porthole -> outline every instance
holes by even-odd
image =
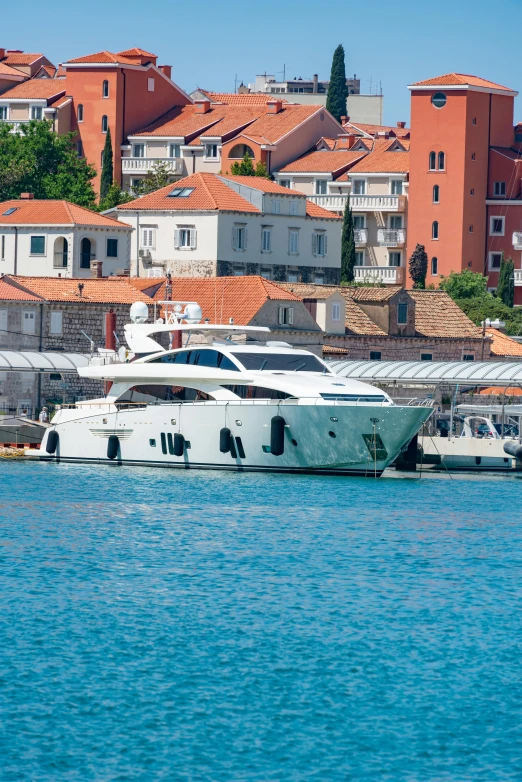
[[[328,433],[331,438],[336,438],[336,436],[337,436],[335,432],[331,431],[328,432],[330,433]]]
[[[330,420],[333,422],[338,422],[338,418],[336,417],[330,417]]]
[[[171,419],[171,425],[176,425],[176,419]]]
[[[291,441],[293,446],[296,447],[298,446],[298,442],[294,439],[293,440],[293,437]]]
[[[433,106],[438,109],[442,109],[446,105],[447,99],[446,95],[441,92],[436,92],[432,97],[431,101]]]
[[[235,422],[237,426],[242,426],[242,421],[237,419],[236,420]]]

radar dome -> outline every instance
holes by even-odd
[[[148,309],[147,305],[143,302],[136,302],[131,305],[130,311],[130,318],[133,323],[145,323],[148,318]]]
[[[200,322],[202,318],[202,309],[197,303],[191,303],[186,305],[185,311],[183,316],[187,323],[191,323],[195,324]]]

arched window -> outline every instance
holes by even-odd
[[[231,150],[229,154],[229,159],[243,159],[245,155],[251,158],[255,157],[253,150],[247,145],[242,143],[240,144],[236,144]]]
[[[439,152],[438,157],[438,169],[443,171],[444,169],[445,171],[445,153],[443,152]]]
[[[437,276],[438,274],[438,261],[437,257],[433,257],[431,260],[431,275],[433,276]]]
[[[108,80],[104,80],[103,82],[102,89],[102,97],[104,98],[108,98],[109,96],[109,84]]]
[[[77,111],[77,118],[78,122],[83,122],[84,116],[84,109],[83,104],[78,104]]]
[[[440,190],[439,185],[434,185],[433,188],[433,203],[437,205],[440,201]]]
[[[439,237],[439,225],[438,221],[434,221],[432,225],[432,239],[438,239]]]
[[[436,152],[432,151],[429,156],[429,170],[436,170]]]
[[[107,133],[108,127],[108,119],[107,115],[103,115],[102,118],[102,123],[101,127],[102,133]]]

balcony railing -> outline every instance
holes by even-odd
[[[353,211],[359,211],[400,212],[405,211],[406,204],[406,200],[405,196],[395,195],[377,195],[373,196],[369,195],[350,195],[350,204]],[[328,210],[342,212],[345,208],[348,195],[339,194],[335,195],[311,195],[306,197],[312,202]]]
[[[122,173],[141,174],[145,174],[153,170],[154,164],[159,163],[164,164],[167,170],[173,174],[183,174],[183,160],[180,158],[156,158],[134,157],[122,157]]]
[[[355,245],[358,247],[366,246],[368,239],[368,229],[354,229],[354,233]]]
[[[377,282],[398,285],[403,284],[404,278],[404,267],[356,266],[354,268],[354,276],[356,282]]]
[[[405,229],[388,230],[384,229],[378,229],[378,241],[379,245],[387,247],[395,247],[404,245],[406,240],[406,234]]]
[[[68,264],[68,252],[67,251],[63,252],[55,252],[54,257],[53,268],[66,268]]]
[[[522,286],[522,270],[515,270],[514,273],[514,285],[517,286]]]
[[[3,123],[8,124],[12,126],[11,131],[13,133],[19,133],[23,125],[28,125],[31,120],[28,119],[24,120],[10,120],[6,119],[6,120],[2,119],[0,122]]]
[[[514,232],[512,237],[512,241],[513,247],[516,250],[522,250],[522,233],[520,232]]]

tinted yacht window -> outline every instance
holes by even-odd
[[[240,371],[236,365],[224,354],[212,349],[194,349],[167,354],[154,359],[149,363],[164,363],[184,365],[194,365],[232,371]]]
[[[322,373],[328,371],[320,361],[313,355],[309,355],[266,353],[257,352],[255,353],[234,353],[234,357],[241,362],[245,369],[249,370],[282,371],[301,371]]]

